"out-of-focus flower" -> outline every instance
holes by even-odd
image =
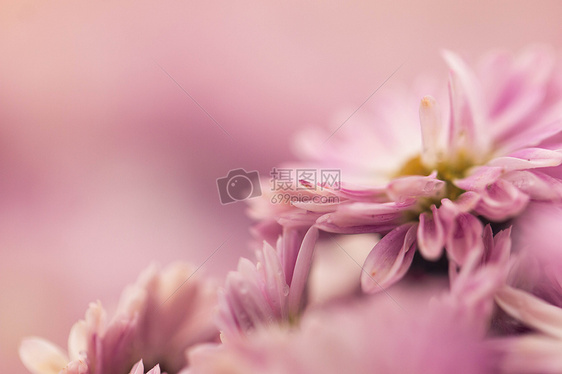
[[[341,233],[379,232],[385,235],[366,259],[362,285],[366,292],[376,292],[400,279],[410,267],[416,246],[427,260],[435,260],[441,257],[445,247],[450,263],[462,266],[473,252],[482,252],[483,225],[479,217],[492,222],[504,222],[520,214],[530,201],[560,201],[562,197],[562,182],[536,169],[557,166],[562,162],[561,143],[555,142],[545,143],[562,130],[562,89],[560,74],[550,50],[536,47],[514,57],[502,52],[486,57],[478,71],[472,71],[460,57],[448,51],[444,55],[451,72],[449,86],[449,107],[444,111],[433,97],[427,95],[420,101],[418,122],[414,108],[406,105],[408,101],[399,96],[380,103],[378,122],[370,124],[377,129],[357,132],[338,143],[337,134],[308,133],[300,139],[300,148],[313,166],[328,166],[352,171],[350,177],[356,184],[343,183],[332,192],[340,198],[339,203],[293,202],[294,208],[285,213],[279,222],[294,219],[296,209],[307,211],[315,226],[328,232]],[[421,148],[413,147],[415,138],[420,140]]]
[[[200,346],[191,351],[189,374],[264,373],[326,373],[433,373],[491,373],[497,358],[482,342],[482,338],[459,311],[446,305],[440,305],[434,308],[419,306],[414,310],[404,310],[384,294],[379,294],[361,302],[353,302],[334,308],[312,310],[303,317],[299,329],[290,329],[285,326],[273,326],[258,331],[249,339],[215,345]]]
[[[156,266],[152,266],[141,274],[136,284],[125,289],[116,313],[111,321],[107,323],[107,315],[100,302],[92,303],[86,313],[85,319],[74,324],[69,335],[68,344],[68,354],[58,347],[40,338],[30,338],[25,340],[20,349],[20,355],[25,366],[34,374],[48,374],[61,372],[99,374],[120,374],[128,372],[141,358],[150,367],[158,365],[151,373],[159,373],[160,368],[169,373],[176,373],[187,364],[184,353],[187,348],[197,343],[216,341],[219,334],[212,322],[212,311],[216,304],[216,289],[214,283],[194,275],[195,269],[189,265],[176,263],[160,271]],[[138,363],[132,372],[142,372],[144,368],[143,363]]]
[[[502,361],[502,372],[509,373],[562,373],[562,309],[521,290],[510,287],[506,287],[497,293],[496,300],[500,307],[511,316],[537,331],[537,333],[528,334],[504,338],[495,342],[500,350],[506,355]]]
[[[257,264],[252,263],[249,259],[242,258],[239,263],[237,271],[228,273],[224,289],[219,295],[219,311],[217,322],[224,342],[233,336],[243,335],[257,328],[274,323],[288,323],[296,320],[305,306],[305,293],[313,251],[318,235],[318,229],[312,228],[305,235],[298,253],[298,257],[288,267],[284,267],[283,258],[285,256],[283,240],[291,240],[283,236],[278,239],[277,251],[265,242],[261,251],[256,251]]]
[[[562,237],[560,230],[560,223],[562,219],[562,205],[556,204],[533,203],[514,223],[514,240],[517,259],[511,271],[509,282],[512,287],[524,290],[558,307],[562,307],[562,279],[561,275],[562,263],[562,253],[561,249]]]
[[[510,230],[504,230],[493,237],[490,225],[485,228],[484,243],[484,252],[477,256],[473,253],[457,274],[457,269],[453,269],[451,290],[427,303],[419,300],[414,306],[411,302],[420,294],[420,288],[409,288],[403,295],[409,302],[407,308],[389,294],[382,294],[349,300],[320,308],[313,308],[303,315],[299,325],[271,324],[255,331],[248,339],[229,340],[220,345],[205,345],[194,348],[189,354],[191,365],[187,374],[265,373],[374,373],[448,373],[452,372],[471,373],[494,373],[501,354],[486,341],[486,333],[490,324],[495,293],[504,283],[509,265],[510,239]]]

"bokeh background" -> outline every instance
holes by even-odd
[[[239,255],[248,255],[249,221],[244,215],[244,204],[220,205],[215,180],[240,167],[267,175],[273,166],[290,158],[291,136],[305,125],[338,127],[335,113],[351,113],[401,65],[385,87],[409,82],[420,73],[447,74],[438,52],[443,48],[455,49],[471,60],[490,49],[500,47],[516,51],[529,43],[547,43],[562,50],[562,4],[558,1],[483,1],[461,2],[444,0],[335,2],[321,1],[250,2],[136,1],[2,0],[0,4],[0,372],[25,373],[16,352],[23,336],[39,334],[65,347],[70,325],[82,316],[89,302],[99,299],[111,309],[125,285],[134,281],[140,271],[153,261],[164,264],[174,260],[187,260],[199,266],[224,243],[200,270],[219,278],[235,266]],[[196,103],[182,91],[166,72],[194,98]]]

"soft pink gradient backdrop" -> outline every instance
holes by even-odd
[[[26,335],[42,335],[64,346],[71,323],[82,316],[89,301],[100,299],[111,308],[125,284],[131,283],[148,263],[186,259],[200,265],[226,238],[231,238],[201,270],[219,276],[234,266],[238,255],[247,254],[248,226],[243,204],[220,206],[214,181],[233,168],[257,169],[265,176],[274,164],[292,158],[288,150],[293,132],[307,124],[339,126],[331,120],[338,109],[349,108],[350,115],[400,64],[405,63],[387,85],[406,82],[422,71],[444,73],[438,50],[444,47],[457,50],[472,59],[491,48],[504,47],[515,50],[531,42],[545,42],[561,48],[560,24],[562,5],[557,1],[472,2],[467,6],[446,0],[336,3],[319,2],[190,2],[110,1],[90,3],[68,1],[4,0],[0,5],[0,265],[0,372],[25,372],[16,355],[18,343]],[[157,66],[162,65],[232,137],[226,136]]]

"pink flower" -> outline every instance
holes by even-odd
[[[221,345],[204,345],[191,350],[189,355],[191,364],[187,374],[290,373],[300,374],[311,373],[337,374],[344,373],[492,373],[496,364],[497,356],[483,341],[479,328],[475,328],[455,304],[437,302],[431,307],[417,305],[415,309],[403,309],[383,293],[326,309],[314,309],[304,315],[298,328],[289,329],[285,326],[273,326],[255,331],[249,339],[229,341]]]
[[[356,298],[318,308],[312,308],[303,315],[298,325],[267,324],[257,329],[245,339],[226,340],[220,345],[202,345],[191,350],[189,354],[191,365],[185,374],[268,373],[359,373],[491,373],[496,371],[501,356],[497,349],[487,341],[486,336],[492,317],[494,296],[499,288],[503,286],[509,266],[510,230],[504,230],[493,237],[489,224],[484,230],[483,251],[479,256],[472,255],[461,269],[451,268],[451,290],[427,302],[418,296],[425,290],[403,284],[401,292]],[[269,252],[274,255],[272,247]]]
[[[100,302],[90,304],[84,320],[77,322],[71,329],[68,341],[68,354],[55,345],[40,338],[31,338],[24,340],[20,349],[20,356],[26,367],[34,374],[72,373],[77,374],[120,374],[128,372],[135,365],[131,373],[141,373],[144,369],[141,359],[156,367],[148,373],[159,374],[161,366],[169,373],[177,372],[186,365],[185,350],[192,345],[203,342],[217,341],[218,333],[212,322],[212,311],[216,304],[216,293],[214,284],[195,275],[195,269],[189,265],[176,263],[163,270],[158,270],[154,265],[141,274],[136,284],[127,287],[123,293],[115,316],[109,321]]]
[[[294,322],[299,316],[305,305],[305,287],[307,283],[315,243],[318,236],[318,229],[312,228],[305,235],[295,261],[286,262],[289,266],[284,266],[283,259],[286,254],[284,241],[292,240],[286,236],[280,237],[277,245],[278,251],[265,242],[261,251],[256,251],[257,265],[244,258],[240,259],[237,271],[228,273],[224,288],[219,295],[219,311],[217,321],[218,326],[221,331],[223,342],[233,337],[244,335],[258,328],[273,324],[278,324]]]
[[[514,57],[501,52],[488,56],[477,71],[471,70],[463,60],[451,52],[443,53],[451,74],[449,85],[449,106],[428,95],[422,98],[418,113],[413,106],[408,106],[409,96],[394,96],[375,103],[376,120],[368,126],[357,127],[339,143],[337,133],[310,133],[300,138],[299,150],[317,167],[341,168],[344,182],[348,171],[352,184],[343,182],[341,190],[332,190],[341,199],[339,204],[294,202],[293,209],[282,214],[279,224],[295,218],[298,210],[305,211],[316,227],[325,231],[342,234],[376,232],[385,235],[366,259],[362,276],[363,289],[368,292],[376,292],[398,281],[407,272],[417,247],[427,260],[435,260],[441,257],[445,248],[450,262],[458,266],[465,264],[473,251],[482,252],[483,219],[498,224],[519,215],[530,201],[562,201],[562,182],[538,170],[562,164],[561,142],[554,137],[562,130],[562,88],[560,71],[555,66],[551,51],[541,48],[531,48]]]

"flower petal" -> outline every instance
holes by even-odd
[[[520,131],[515,132],[514,134],[510,134],[510,138],[507,140],[505,145],[498,145],[494,153],[500,155],[508,154],[518,149],[537,146],[539,144],[544,140],[548,139],[556,135],[562,131],[562,120],[553,120],[540,126],[532,126],[526,127]]]
[[[530,196],[531,200],[558,201],[562,201],[562,181],[551,177],[538,171],[514,171],[506,174],[501,178],[512,184],[517,188]]]
[[[490,225],[488,224],[485,228],[484,237],[485,254],[484,263],[491,264],[506,265],[509,259],[511,248],[511,227],[501,231],[494,236]]]
[[[144,374],[144,367],[142,359],[136,363],[131,370],[129,374]]]
[[[34,337],[30,338],[24,339],[20,347],[19,352],[20,358],[26,368],[34,374],[57,374],[68,364],[69,360],[68,358],[61,348],[41,338]]]
[[[291,203],[294,207],[305,210],[318,213],[326,213],[335,211],[340,204],[337,197],[333,196],[322,196],[318,195],[316,196],[312,196],[309,201],[307,198],[302,201],[295,201]],[[328,199],[325,201],[333,201],[329,199],[332,199],[337,202],[327,202],[325,203],[319,202],[315,202],[317,198],[320,201],[324,199]]]
[[[375,246],[366,259],[361,277],[361,282],[363,291],[370,293],[380,292],[402,278],[409,268],[415,252],[416,231],[419,225],[412,223],[407,223],[398,227],[383,237]]]
[[[503,310],[513,317],[542,332],[557,338],[562,339],[562,309],[552,305],[530,294],[520,290],[509,287],[505,287],[496,294],[496,301]]]
[[[161,374],[161,370],[160,369],[159,364],[155,365],[149,372],[146,373],[149,374]]]
[[[289,292],[289,287],[286,281],[285,275],[279,258],[278,253],[275,249],[266,243],[264,243],[263,254],[258,260],[258,264],[262,262],[263,266],[258,267],[265,282],[265,287],[264,291],[273,310],[278,317],[285,318],[287,315],[286,304],[285,299]]]
[[[502,173],[502,169],[497,167],[481,166],[482,167],[477,167],[471,170],[472,172],[469,176],[464,178],[455,180],[454,183],[457,187],[467,191],[481,191],[501,177]]]
[[[502,179],[500,179],[484,190],[481,194],[481,199],[474,211],[492,221],[503,221],[519,214],[527,205],[529,201],[529,196],[517,188],[512,184]]]
[[[376,203],[388,202],[388,198],[386,194],[386,186],[375,187],[371,186],[364,186],[352,185],[342,182],[342,188],[339,190],[334,192],[343,199],[350,199],[354,201],[363,202],[378,202]]]
[[[434,204],[431,208],[432,213],[426,212],[422,213],[419,218],[420,221],[417,234],[418,248],[423,257],[429,260],[436,260],[441,256],[445,242],[445,235],[443,226],[438,214],[439,214],[437,209]]]
[[[487,133],[484,120],[485,114],[484,106],[481,100],[479,81],[461,58],[455,54],[449,51],[444,51],[443,55],[448,65],[451,72],[450,85],[451,111],[449,141],[451,147],[450,152],[456,153],[460,151],[466,151],[470,150],[472,155],[477,159],[488,153],[490,146],[490,138]]]
[[[296,262],[290,287],[288,299],[289,313],[293,313],[296,315],[303,305],[303,297],[311,266],[315,245],[319,235],[319,230],[315,227],[311,227],[306,234],[302,242]]]
[[[373,233],[386,233],[397,227],[401,223],[387,222],[383,222],[379,224],[366,224],[350,219],[345,222],[346,226],[342,225],[341,217],[336,214],[326,214],[318,219],[315,224],[317,228],[323,231],[340,234],[350,234]]]
[[[475,192],[469,191],[460,195],[454,202],[449,199],[441,199],[441,207],[439,207],[439,216],[446,233],[448,233],[450,228],[454,225],[456,219],[459,214],[471,212],[477,205],[480,200],[480,195]]]
[[[372,232],[385,233],[404,223],[406,218],[404,214],[416,207],[415,201],[408,204],[386,203],[381,204],[377,203],[355,203],[342,205],[336,212],[326,214],[317,219],[315,226],[325,231],[336,233],[367,233]]]
[[[290,284],[298,254],[299,249],[305,234],[309,227],[313,225],[314,221],[306,226],[298,227],[283,227],[282,235],[277,242],[277,249],[280,253],[281,261],[285,275],[286,283]]]
[[[452,223],[447,229],[447,241],[446,248],[453,261],[462,266],[470,252],[475,251],[482,252],[483,248],[482,236],[483,228],[481,223],[476,217],[469,213],[459,213]]]
[[[419,112],[423,146],[422,151],[422,162],[426,167],[431,168],[437,165],[437,164],[443,156],[444,150],[444,137],[446,137],[446,129],[440,117],[440,111],[436,101],[432,96],[426,96],[421,100]]]
[[[330,223],[340,226],[347,227],[351,226],[368,225],[395,224],[402,223],[404,218],[404,213],[416,207],[413,201],[408,204],[386,203],[382,204],[376,203],[356,203],[341,205],[337,212],[329,214],[330,219]]]
[[[436,178],[438,173],[434,172],[429,176],[408,176],[395,179],[390,182],[388,186],[388,194],[390,198],[399,204],[401,204],[420,198],[437,198],[442,197],[446,183]]]
[[[260,323],[268,323],[270,319],[273,319],[273,313],[265,298],[261,296],[262,291],[258,287],[254,277],[251,276],[250,271],[256,272],[254,264],[245,258],[240,259],[237,272],[230,272],[227,276],[224,293],[221,297],[227,298],[226,302],[222,305],[227,305],[230,312],[235,318],[238,326],[244,331],[250,330]],[[229,311],[225,311],[227,315]]]
[[[525,148],[512,153],[508,156],[496,158],[487,163],[488,166],[499,167],[505,171],[520,170],[557,166],[562,163],[562,152],[539,148]]]
[[[80,320],[73,325],[69,334],[68,343],[68,349],[70,360],[73,361],[79,359],[81,356],[81,352],[86,352],[88,348],[88,326],[84,320]]]

